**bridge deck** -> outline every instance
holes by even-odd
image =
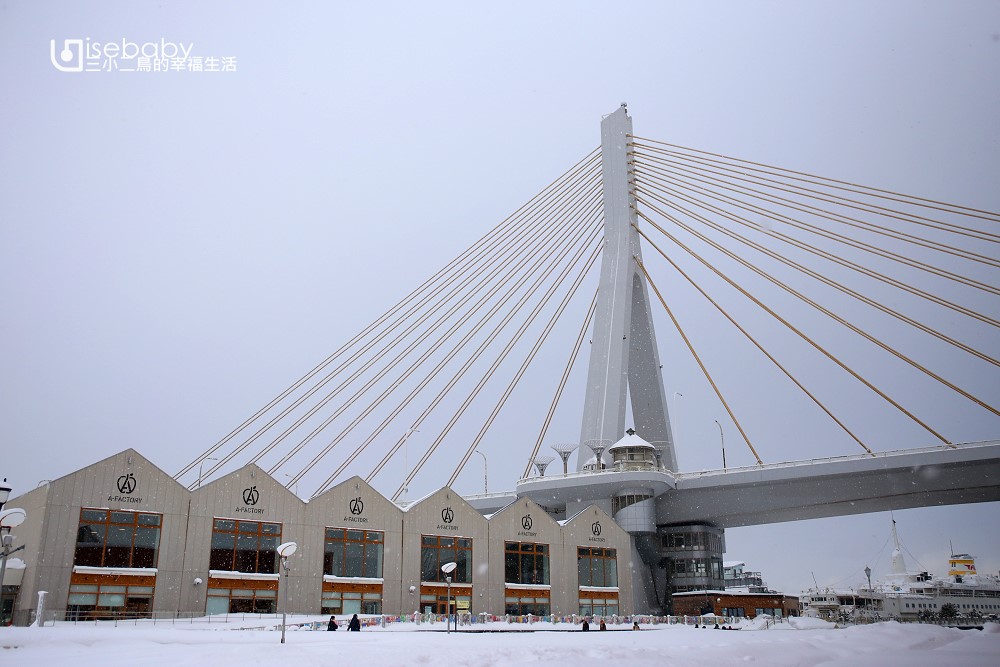
[[[705,522],[724,528],[925,506],[1000,501],[1000,440],[878,453],[874,456],[862,455],[676,474],[668,471],[579,473],[522,479],[517,486],[517,496],[527,496],[546,507],[565,507],[567,502],[608,498],[624,488],[648,487],[655,490],[658,523]],[[488,499],[473,505],[486,512]],[[496,494],[493,503],[513,495]]]

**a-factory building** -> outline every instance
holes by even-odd
[[[633,614],[630,536],[604,510],[592,505],[559,522],[529,498],[519,498],[487,518],[447,487],[401,509],[355,476],[306,503],[253,464],[190,491],[131,448],[10,500],[5,507],[23,507],[28,517],[15,531],[25,562],[16,594],[16,610],[34,609],[38,591],[48,591],[46,607],[70,618],[277,611],[287,584],[288,612],[321,614],[445,612],[447,596],[442,564],[454,562],[451,591],[456,610],[478,614]],[[292,540],[298,544],[286,578],[279,571],[278,545]]]

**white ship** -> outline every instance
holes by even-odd
[[[911,573],[907,571],[896,529],[896,524],[893,520],[892,535],[894,543],[889,574],[881,581],[870,586],[853,589],[811,589],[800,596],[803,615],[832,620],[846,619],[857,620],[916,620],[938,615],[946,603],[953,606],[959,618],[997,619],[1000,615],[1000,577],[977,573],[974,557],[968,554],[951,554],[947,577],[935,577],[927,572]]]

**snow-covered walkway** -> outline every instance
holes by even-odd
[[[360,633],[290,630],[284,645],[279,643],[280,633],[274,630],[246,630],[235,623],[227,625],[145,625],[117,627],[61,624],[50,628],[0,628],[0,652],[5,664],[70,667],[106,667],[110,664],[132,664],[152,667],[291,665],[298,667],[344,666],[361,667],[423,666],[430,665],[493,667],[535,664],[574,667],[606,667],[616,665],[668,667],[755,664],[777,667],[822,665],[832,667],[933,666],[994,667],[1000,663],[1000,625],[988,623],[983,631],[891,623],[831,630],[818,628],[798,629],[786,624],[779,629],[735,632],[679,626],[650,626],[637,633],[619,625],[606,632],[597,631],[466,633],[444,634],[442,625],[400,624],[387,629],[367,628]],[[498,624],[499,629],[523,630],[528,628]],[[543,630],[548,624],[536,624],[532,629]]]

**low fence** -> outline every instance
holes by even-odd
[[[125,612],[102,612],[99,616],[89,617],[74,611],[56,610],[44,610],[41,625],[46,626],[61,624],[106,626],[175,625],[221,625],[236,622],[241,624],[240,630],[269,630],[281,625],[282,614],[237,613],[208,615],[202,613],[158,611],[140,614]],[[605,617],[576,615],[495,615],[482,613],[452,615],[450,619],[458,627],[472,627],[498,623],[510,625],[534,626],[538,624],[561,625],[581,625],[586,618],[595,630],[602,619],[609,626],[640,624],[645,626],[668,625],[712,626],[737,624],[740,619],[735,617],[699,616],[614,615]],[[445,614],[415,613],[402,615],[358,615],[363,627],[388,627],[395,624],[429,625],[443,624],[448,618]],[[286,627],[307,630],[326,630],[327,618],[306,621],[294,620],[294,616],[302,616],[293,612],[293,618],[288,619]],[[35,622],[35,610],[18,610],[14,615],[12,625],[29,626]],[[342,628],[346,629],[346,616],[340,615],[339,620]]]

